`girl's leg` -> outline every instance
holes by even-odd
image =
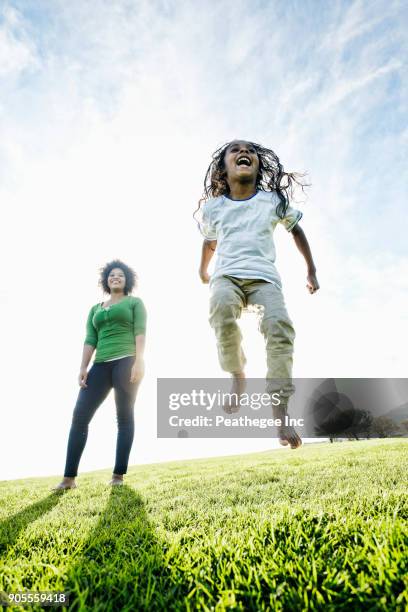
[[[272,283],[264,281],[254,281],[247,284],[245,288],[248,304],[259,306],[259,314],[260,320],[259,328],[265,339],[267,358],[267,377],[269,384],[268,392],[283,391],[279,394],[285,403],[293,393],[292,376],[293,354],[295,334],[293,326],[286,309],[281,289]],[[278,383],[280,379],[282,384]]]
[[[261,281],[255,281],[247,284],[246,291],[248,304],[260,306],[260,330],[265,339],[267,359],[267,386],[266,391],[271,394],[279,393],[281,404],[273,408],[274,417],[283,420],[287,410],[289,399],[295,389],[292,382],[293,353],[295,334],[292,322],[287,312],[281,289],[272,283]],[[293,428],[280,428],[280,438],[283,443],[288,442],[293,449],[301,445],[301,440]]]
[[[107,363],[99,363],[92,366],[88,374],[87,381],[87,387],[80,390],[74,412],[68,442],[66,465],[64,473],[64,477],[69,478],[76,478],[80,459],[86,443],[88,432],[88,426],[97,409],[107,396],[112,387],[111,374],[111,366]]]
[[[245,296],[240,286],[228,277],[224,276],[215,280],[211,288],[210,303],[210,315],[209,319],[211,327],[214,329],[216,337],[218,354],[220,365],[223,370],[235,375],[243,373],[244,368],[246,361],[245,356],[241,347],[242,335],[236,320],[241,317],[242,309],[245,305]]]
[[[134,436],[134,406],[137,392],[138,384],[130,382],[131,371],[134,361],[134,357],[125,357],[114,362],[112,374],[112,383],[114,387],[118,428],[115,465],[113,472],[112,484],[117,484],[116,480],[120,480],[123,475],[127,473],[128,462]]]

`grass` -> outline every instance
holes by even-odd
[[[125,487],[111,489],[106,486],[110,470],[80,475],[77,490],[59,493],[48,492],[56,477],[0,482],[0,590],[8,592],[20,590],[70,591],[70,610],[114,611],[165,610],[292,610],[408,610],[408,499],[408,439],[313,444],[296,451],[280,450],[249,455],[150,465],[130,468]]]

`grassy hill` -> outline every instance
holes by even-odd
[[[285,449],[247,455],[131,467],[124,488],[108,488],[109,470],[80,475],[76,491],[49,493],[56,477],[0,482],[0,590],[70,591],[71,610],[167,610],[402,610],[408,610],[408,439],[314,444],[295,451]]]

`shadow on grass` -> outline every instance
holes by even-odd
[[[45,498],[27,507],[0,523],[0,555],[4,555],[8,549],[12,547],[18,538],[19,534],[31,523],[54,508],[59,502],[63,495],[52,493]]]
[[[148,519],[143,500],[135,490],[125,485],[120,487],[113,487],[107,505],[99,522],[91,533],[78,562],[69,569],[65,590],[70,592],[70,610],[88,610],[97,611],[122,610],[169,610],[187,594],[186,585],[173,582],[170,568],[166,564],[162,548]]]

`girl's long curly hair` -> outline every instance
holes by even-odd
[[[304,192],[304,188],[311,185],[301,181],[306,175],[305,173],[285,172],[283,166],[274,151],[256,143],[244,141],[255,149],[259,159],[259,171],[256,180],[256,189],[267,192],[270,191],[276,191],[280,201],[277,207],[277,213],[280,218],[284,218],[291,199],[293,198],[294,188],[295,184],[299,185]],[[227,181],[227,176],[224,159],[227,148],[234,142],[240,141],[234,140],[219,147],[212,155],[212,161],[207,170],[204,181],[204,191],[202,197],[199,201],[198,207],[194,213],[194,219],[200,209],[201,205],[210,198],[230,194],[230,188]]]

